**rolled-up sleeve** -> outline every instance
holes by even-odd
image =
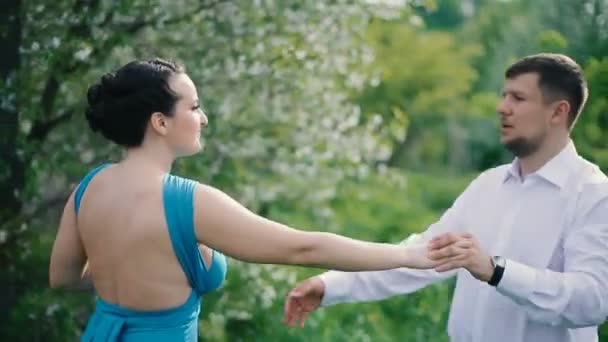
[[[564,239],[564,272],[557,272],[546,269],[538,269],[507,259],[505,272],[496,290],[513,300],[525,309],[530,319],[553,325],[560,325],[572,328],[598,325],[605,321],[608,314],[608,197],[604,197],[589,210],[580,221],[580,225],[571,231]]]

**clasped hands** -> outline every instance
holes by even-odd
[[[460,268],[465,268],[474,277],[481,281],[486,282],[490,280],[494,271],[494,267],[490,256],[483,250],[475,237],[469,233],[458,233],[448,232],[440,235],[430,240],[428,244],[428,257],[435,262],[434,269],[439,272],[444,272]]]
[[[466,268],[475,278],[485,282],[489,281],[494,271],[494,267],[490,256],[483,250],[475,237],[469,233],[454,233],[450,232],[439,235],[428,242],[419,241],[414,244],[407,244],[410,249],[417,255],[420,265],[428,265],[423,268],[433,268],[440,273],[460,268]],[[284,317],[284,323],[289,326],[297,324],[302,328],[309,314],[319,307],[324,295],[325,286],[319,277],[311,277],[292,289],[286,299]]]

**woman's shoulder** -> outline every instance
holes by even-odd
[[[114,164],[115,163],[109,162],[105,162],[97,165],[89,169],[82,178],[82,180],[90,179],[94,177],[97,173],[106,168]]]
[[[197,181],[193,179],[186,177],[168,173],[167,175],[166,173],[164,180],[165,186],[169,186],[186,187],[194,189],[201,184]]]
[[[91,181],[99,172],[112,164],[112,163],[107,162],[99,165],[89,170],[81,179],[79,183],[74,192],[74,208],[76,213],[80,212],[79,211],[80,203],[83,196],[88,186]]]

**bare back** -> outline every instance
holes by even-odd
[[[162,176],[152,175],[148,176],[137,170],[131,170],[117,163],[102,170],[91,180],[82,198],[77,219],[77,224],[88,259],[94,285],[97,293],[104,300],[121,306],[138,310],[155,310],[178,306],[185,302],[192,290],[175,255],[170,239],[163,206]]]

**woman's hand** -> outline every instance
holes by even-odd
[[[409,239],[408,239],[401,243],[405,251],[407,263],[406,263],[405,267],[417,269],[429,269],[433,268],[437,266],[437,262],[429,258],[429,252],[428,241],[424,239],[420,236],[415,236]]]

